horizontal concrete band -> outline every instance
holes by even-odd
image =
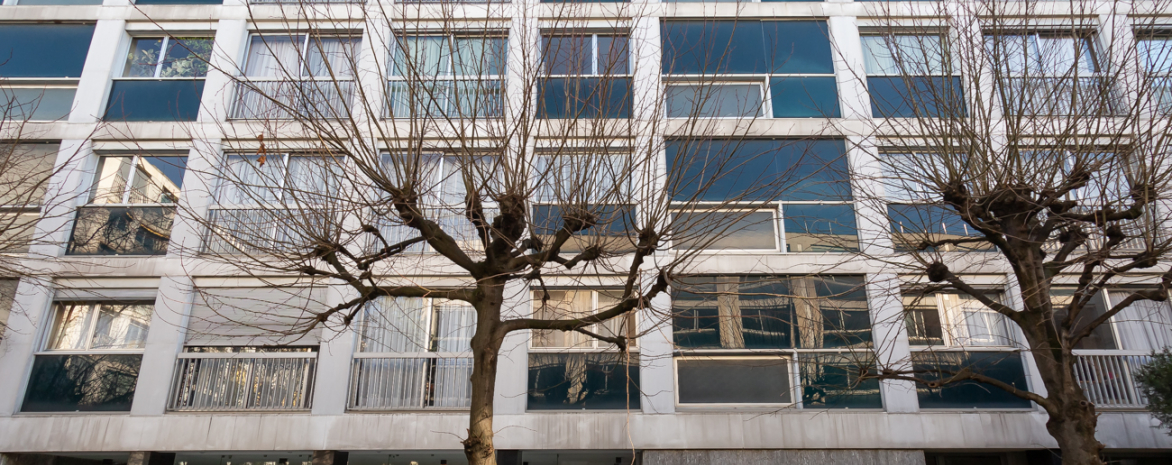
[[[914,450],[648,450],[643,455],[643,465],[707,465],[740,464],[763,465],[926,465],[924,451]]]
[[[1057,445],[1045,430],[1045,416],[1040,413],[979,412],[971,413],[950,412],[906,414],[863,412],[794,411],[743,413],[679,413],[666,415],[561,412],[495,416],[496,448],[528,450],[655,449],[1029,449],[1053,448]],[[459,439],[466,435],[467,416],[453,413],[353,414],[340,415],[216,413],[212,414],[170,414],[158,416],[90,415],[17,416],[0,419],[0,452],[260,451],[333,450],[459,450]],[[1172,439],[1145,413],[1104,413],[1100,417],[1098,438],[1110,449],[1172,449]]]

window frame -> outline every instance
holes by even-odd
[[[529,354],[600,353],[619,353],[616,346],[593,337],[583,335],[590,343],[590,347],[576,346],[538,346],[534,343],[540,337],[538,331],[554,334],[575,334],[571,331],[547,330],[531,330],[528,340],[528,350]],[[621,289],[616,287],[599,286],[601,287],[560,287],[549,289],[550,291],[567,292],[591,292],[591,309],[585,316],[594,314],[601,310],[599,306],[599,297],[601,293],[621,293]],[[628,334],[638,334],[640,326],[640,317],[642,313],[637,309],[630,311],[603,322],[593,324],[586,329],[599,335],[600,331],[596,330],[596,326],[603,325],[626,318],[631,327],[627,329]],[[541,290],[531,290],[530,296],[535,318],[539,306]],[[637,339],[631,337],[626,351],[636,357],[640,351]]]
[[[695,253],[712,255],[719,254],[738,254],[767,252],[785,255],[796,254],[846,254],[859,252],[857,212],[854,201],[829,201],[807,200],[790,201],[782,200],[773,200],[766,202],[770,208],[757,208],[756,213],[767,212],[773,214],[774,248],[770,249],[735,248],[707,248],[695,250]],[[855,250],[805,251],[793,251],[791,245],[788,241],[788,235],[792,233],[785,228],[785,221],[789,218],[785,214],[786,205],[799,206],[848,206],[855,216],[856,226],[855,235]],[[746,211],[747,206],[738,209],[737,205],[720,202],[693,202],[698,207],[706,206],[721,207],[714,210],[718,216],[721,212],[740,211]],[[670,248],[677,248],[676,242],[671,240]],[[672,209],[673,215],[680,210]],[[796,231],[792,234],[801,234]],[[694,249],[682,249],[691,251]]]
[[[421,116],[411,116],[412,108],[406,116],[396,116],[392,108],[395,103],[390,96],[394,93],[389,89],[397,83],[411,83],[416,81],[415,77],[398,75],[394,71],[400,57],[406,59],[403,52],[402,38],[441,37],[445,38],[451,43],[455,43],[459,38],[499,39],[504,41],[503,74],[455,74],[456,67],[456,53],[449,53],[447,64],[449,72],[426,77],[427,81],[418,83],[422,85],[453,85],[453,91],[443,97],[445,106],[440,115],[427,115],[423,117],[462,117],[458,114],[449,114],[452,97],[459,98],[455,93],[457,84],[461,82],[496,82],[499,86],[502,108],[506,99],[508,68],[509,40],[508,31],[490,30],[480,32],[465,31],[461,32],[414,31],[409,33],[403,31],[393,32],[390,40],[387,79],[388,89],[387,106],[384,117],[388,119],[407,120]],[[504,117],[503,108],[485,115],[475,114],[471,118],[480,118],[499,119]],[[431,100],[438,105],[437,98]],[[428,3],[425,1],[418,1],[415,3]],[[415,101],[407,104],[414,105]]]
[[[357,81],[357,76],[347,79],[340,79],[326,75],[322,77],[314,76],[309,72],[308,65],[309,61],[308,56],[311,50],[310,39],[314,37],[320,38],[328,38],[349,39],[357,41],[358,48],[357,53],[361,54],[361,41],[365,39],[361,34],[350,31],[324,31],[320,32],[298,31],[287,33],[263,30],[251,30],[248,35],[243,52],[244,59],[240,70],[241,76],[250,82],[292,82],[325,81],[350,82]],[[295,45],[295,49],[299,51],[297,59],[298,76],[296,80],[286,80],[287,76],[250,76],[247,71],[250,61],[254,38],[263,36],[282,37],[303,37],[299,45]],[[281,63],[280,66],[288,68],[287,64]],[[354,59],[360,59],[356,55]]]
[[[593,29],[574,30],[570,29],[543,29],[539,32],[542,46],[540,55],[543,79],[562,78],[576,78],[603,77],[611,79],[632,77],[634,73],[631,49],[631,33],[629,29],[616,28],[611,30]],[[547,38],[582,37],[590,35],[591,70],[589,74],[582,73],[578,74],[559,74],[548,71],[548,64],[546,60],[550,56],[544,46]],[[599,36],[625,38],[627,42],[626,57],[626,73],[614,73],[600,74],[599,65]]]
[[[970,342],[958,343],[956,339],[972,339],[958,337],[956,328],[967,321],[959,312],[963,313],[960,307],[948,307],[941,296],[948,295],[958,298],[973,297],[954,289],[924,293],[915,287],[901,289],[901,306],[903,298],[913,297],[919,300],[930,296],[934,300],[942,336],[941,345],[929,344],[910,344],[913,352],[924,352],[958,350],[978,352],[1019,351],[1022,341],[1019,340],[1016,327],[1003,315],[990,308],[985,307],[977,312],[986,315],[991,314],[995,316],[1005,333],[1006,341],[994,342],[990,344],[974,343]],[[996,297],[996,301],[1010,306],[1005,291],[999,288],[977,287],[984,295]],[[907,310],[903,307],[904,319],[903,326],[906,332]]]
[[[143,347],[131,349],[93,349],[93,337],[97,330],[97,319],[103,304],[109,304],[114,303],[130,305],[141,305],[150,304],[153,316],[155,301],[148,299],[108,300],[78,299],[55,299],[52,303],[53,315],[33,356],[48,355],[109,355],[113,354],[134,355],[141,355],[145,353],[146,347],[146,340],[144,335]],[[54,349],[50,347],[53,336],[57,331],[61,322],[62,307],[70,305],[85,305],[87,308],[84,322],[86,331],[82,338],[86,347],[82,349]],[[148,320],[147,335],[149,335],[149,318]]]
[[[698,83],[709,85],[725,83],[750,83],[762,85],[762,99],[758,116],[708,117],[690,115],[681,117],[668,115],[668,103],[666,97],[660,110],[663,117],[670,119],[685,119],[692,118],[704,120],[737,119],[765,119],[769,120],[804,119],[842,119],[842,98],[838,90],[836,81],[834,98],[839,115],[830,117],[824,116],[796,117],[774,117],[772,83],[773,79],[808,78],[835,78],[834,70],[829,73],[714,73],[710,74],[678,73],[665,74],[661,69],[659,73],[662,86],[683,85]],[[825,19],[792,17],[767,17],[765,18],[744,18],[743,20],[761,23],[766,22],[785,22],[789,21],[820,22],[829,27]],[[738,18],[702,18],[670,17],[664,16],[662,20],[694,21],[698,19],[735,22],[742,20]],[[748,0],[752,3],[813,3],[827,0],[786,0],[778,1]],[[709,3],[704,0],[680,1],[662,0],[663,3]],[[828,37],[832,47],[834,42]]]
[[[181,40],[201,39],[210,41],[214,47],[214,36],[210,36],[195,34],[185,37],[176,37],[169,34],[161,36],[162,42],[159,49],[159,59],[151,76],[147,77],[139,77],[127,76],[131,68],[130,57],[128,56],[122,63],[121,71],[118,76],[112,79],[116,81],[123,80],[127,81],[138,80],[206,80],[206,73],[202,76],[189,76],[161,77],[160,74],[165,62],[166,53],[169,49],[168,45],[172,42],[177,42]],[[130,41],[125,55],[135,52],[134,44],[137,40],[144,39],[148,40],[159,38],[159,36],[149,35],[130,35]],[[173,46],[183,47],[179,43]],[[205,59],[210,60],[210,56]],[[212,71],[209,67],[208,71]]]

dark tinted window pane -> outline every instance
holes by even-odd
[[[799,347],[806,348],[865,347],[871,342],[871,326],[863,278],[855,276],[823,276],[821,277],[798,277],[790,278],[790,285],[795,295],[805,297],[792,299],[795,310]]]
[[[129,411],[133,398],[142,355],[121,355],[36,355],[22,411],[27,412],[99,411]]]
[[[549,244],[555,234],[563,227],[566,220],[577,221],[593,217],[597,221],[596,226],[576,232],[563,246],[561,250],[567,252],[576,252],[584,250],[589,245],[600,244],[608,251],[631,250],[635,241],[628,232],[634,230],[634,207],[629,205],[600,205],[588,206],[588,210],[575,212],[558,205],[536,205],[534,209],[533,221],[537,235],[544,237],[545,243]]]
[[[673,246],[677,248],[704,248],[712,250],[730,249],[737,250],[777,250],[777,240],[776,221],[772,211],[747,212],[743,211],[697,211],[676,212],[673,222]]]
[[[543,37],[543,57],[546,72],[552,75],[590,75],[594,73],[592,64],[593,56],[593,39],[591,35],[567,35],[563,36],[551,36]]]
[[[788,252],[844,252],[859,251],[855,214],[852,205],[817,205],[787,204],[783,208],[786,248]]]
[[[685,404],[721,404],[725,403],[760,404],[784,404],[792,402],[789,359],[775,357],[751,358],[676,359],[679,402]]]
[[[802,397],[803,407],[808,409],[829,408],[882,408],[882,403],[878,379],[859,380],[859,373],[865,369],[873,373],[875,362],[869,353],[853,353],[848,355],[830,354],[813,354],[803,355],[798,359],[802,383]]]
[[[637,355],[631,355],[628,362],[626,354],[612,353],[564,354],[529,354],[528,394],[528,410],[603,409],[639,409],[639,365]]]
[[[752,74],[769,72],[770,67],[760,21],[664,21],[662,28],[663,54],[663,74],[699,74],[732,73]]]
[[[684,201],[694,200],[713,201],[732,200],[850,200],[850,186],[848,181],[844,142],[840,140],[798,140],[786,139],[764,140],[711,140],[668,140],[666,150],[670,176],[667,187],[675,200]]]
[[[197,117],[204,84],[204,80],[120,80],[114,82],[104,119],[108,121],[194,121]]]
[[[603,76],[629,74],[629,40],[627,36],[614,36],[598,35],[597,40],[598,56],[597,60],[598,68],[594,74]]]
[[[1028,390],[1022,360],[1017,353],[991,352],[922,352],[913,354],[914,369],[918,371],[925,370],[918,376],[927,380],[934,380],[946,378],[964,368],[969,368],[975,372],[1004,382],[1022,390]],[[1030,402],[1015,396],[999,388],[974,381],[963,381],[936,388],[931,388],[922,384],[917,384],[917,392],[921,408],[1030,408]]]
[[[833,74],[834,70],[827,26],[825,21],[762,21],[763,37],[768,48],[766,52],[773,74]]]
[[[867,79],[874,117],[966,117],[966,111],[960,77],[917,77],[895,76],[893,77],[867,77]]]
[[[68,255],[166,255],[171,229],[173,224],[175,211],[174,207],[153,207],[115,208],[91,206],[78,209],[78,214],[67,251]]]
[[[630,78],[604,77],[606,78],[552,78],[539,81],[539,93],[542,98],[538,105],[541,118],[569,119],[584,118],[628,118],[631,105]]]
[[[0,57],[4,57],[0,66],[0,77],[79,77],[83,68],[93,34],[94,24],[10,24],[0,26]]]
[[[718,84],[670,85],[665,87],[665,97],[666,111],[669,118],[701,117],[705,118],[716,117],[752,117],[761,115],[763,106],[763,97],[760,84],[745,83],[743,84]]]
[[[683,348],[780,349],[791,348],[793,344],[793,310],[789,280],[782,277],[713,276],[682,279],[673,290],[673,335],[676,345]]]
[[[1,116],[15,120],[63,120],[67,118],[71,110],[76,90],[75,88],[66,88],[48,87],[32,88],[23,87],[19,88],[0,88],[0,101],[12,103],[7,109],[9,114]]]
[[[837,91],[837,84],[834,77],[793,77],[791,78],[774,78],[770,80],[771,97],[773,117],[780,118],[818,117],[829,118],[840,117],[839,102]]]

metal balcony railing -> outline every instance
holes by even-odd
[[[365,357],[357,354],[353,362],[348,407],[353,410],[414,410],[440,408],[469,408],[471,399],[471,387],[470,380],[474,361],[468,357],[434,357],[409,357],[405,358],[381,356]]]
[[[311,406],[315,378],[316,352],[273,353],[181,353],[176,364],[168,407],[171,411],[285,411],[308,410]]]
[[[280,80],[266,81],[251,80],[237,83],[230,114],[232,119],[269,119],[324,118],[331,119],[344,118],[349,115],[349,108],[355,85],[354,81],[344,80],[312,80],[294,81]]]
[[[1139,391],[1135,377],[1139,369],[1151,361],[1151,356],[1140,352],[1130,353],[1123,353],[1116,351],[1098,351],[1077,354],[1077,360],[1075,366],[1075,375],[1089,400],[1101,409],[1140,409],[1146,406],[1147,400]]]
[[[1114,116],[1118,102],[1117,97],[1108,80],[1098,76],[1072,77],[1056,77],[1030,76],[1028,77],[1009,77],[1004,80],[1004,105],[1006,114],[1045,116],[1065,116],[1098,117]]]

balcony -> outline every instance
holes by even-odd
[[[181,353],[177,362],[168,403],[168,410],[175,411],[301,411],[310,410],[315,382],[316,352],[267,352],[243,353],[213,352]]]
[[[340,80],[307,80],[303,81],[247,81],[237,83],[233,99],[230,117],[234,119],[260,119],[333,118],[345,118],[349,116],[349,108],[355,85],[354,81]]]
[[[409,358],[387,357],[383,355],[372,357],[359,354],[353,362],[348,408],[352,410],[411,410],[434,409],[465,409],[470,406],[471,396],[470,379],[473,365],[471,357],[439,357],[437,352],[436,357],[413,357]]]
[[[1047,77],[1032,76],[1006,78],[1002,87],[1004,110],[1006,114],[1037,116],[1076,116],[1089,117],[1112,116],[1116,113],[1119,101],[1109,81],[1099,76],[1079,77]]]
[[[1098,351],[1079,351],[1074,369],[1076,377],[1088,399],[1100,409],[1142,409],[1147,405],[1147,401],[1138,388],[1135,376],[1140,368],[1151,361],[1151,356],[1146,352]]]

